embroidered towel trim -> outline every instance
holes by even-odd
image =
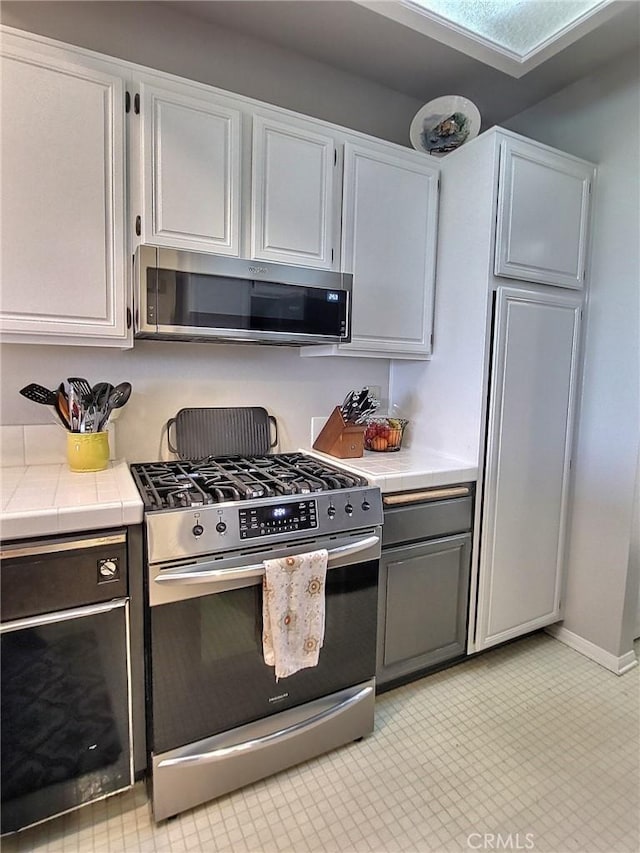
[[[287,677],[304,668],[316,666],[324,639],[325,619],[325,588],[328,552],[325,548],[312,552],[264,561],[265,571],[263,582],[263,651],[265,663],[275,667],[276,680]]]

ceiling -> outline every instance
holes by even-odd
[[[425,103],[443,95],[455,94],[470,98],[480,109],[483,128],[502,123],[528,107],[592,72],[599,66],[630,50],[638,50],[640,42],[640,3],[635,0],[615,0],[617,11],[611,18],[528,73],[517,79],[429,36],[374,11],[375,3],[365,6],[348,0],[200,0],[169,3],[185,13],[262,40],[375,82]]]

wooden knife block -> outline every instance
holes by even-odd
[[[336,406],[313,445],[313,449],[329,454],[338,458],[351,458],[362,457],[364,452],[364,440],[365,426],[346,423],[339,408]]]

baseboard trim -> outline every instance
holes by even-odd
[[[544,629],[546,633],[614,673],[620,676],[638,665],[638,660],[633,650],[621,656],[615,656],[600,647],[577,634],[561,626],[551,625]]]

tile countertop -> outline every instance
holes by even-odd
[[[77,473],[71,472],[65,463],[6,466],[0,470],[0,496],[1,500],[0,535],[3,540],[105,528],[140,523],[143,516],[143,505],[125,460],[114,460],[105,471]]]
[[[478,467],[464,460],[442,454],[426,448],[406,448],[396,452],[380,453],[365,451],[363,457],[348,459],[339,459],[330,455],[309,449],[303,451],[366,477],[372,485],[378,485],[382,492],[386,493],[442,486],[475,481],[478,475]]]

